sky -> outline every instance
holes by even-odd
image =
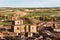
[[[60,7],[60,0],[0,0],[0,7]]]

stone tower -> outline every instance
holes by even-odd
[[[14,17],[15,24],[14,27],[14,32],[16,33],[20,33],[21,31],[21,25],[23,25],[23,21],[24,20],[20,19],[20,14],[22,13],[19,12],[15,14]]]

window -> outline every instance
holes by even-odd
[[[19,27],[17,27],[17,30],[19,30]]]
[[[18,23],[19,25],[19,22]]]

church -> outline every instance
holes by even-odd
[[[12,25],[14,25],[10,28],[12,28],[14,33],[17,33],[17,36],[19,34],[24,35],[22,36],[32,37],[33,35],[33,33],[37,33],[37,25],[29,25],[31,24],[26,25],[24,24],[23,19],[20,18],[20,14],[22,14],[22,12],[20,13],[21,12],[17,13],[14,15]],[[21,33],[22,33],[23,34],[21,34]]]

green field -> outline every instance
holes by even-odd
[[[57,13],[60,13],[60,8],[0,8],[0,20],[6,20],[4,19],[8,20],[12,18],[10,17],[14,17],[13,16],[16,12],[17,10],[20,11],[28,13],[24,16],[21,18],[27,18],[31,17],[29,18],[33,17],[38,16],[38,17],[43,16],[41,17],[45,16],[56,15],[60,15]],[[8,22],[3,22],[2,24],[0,21],[0,25],[3,25],[1,24],[6,25],[12,24]],[[34,10],[32,12],[26,11],[26,9],[29,10]],[[7,18],[6,19],[6,17],[7,17]],[[34,19],[33,20],[34,22]]]
[[[27,12],[27,15],[25,16],[39,16],[50,15],[55,14],[59,12],[60,12],[60,8],[4,8],[0,8],[0,15],[5,16],[5,15],[9,16],[14,15],[17,10],[25,12],[25,9],[31,10],[35,10],[32,12]],[[36,10],[38,9],[38,11]]]

